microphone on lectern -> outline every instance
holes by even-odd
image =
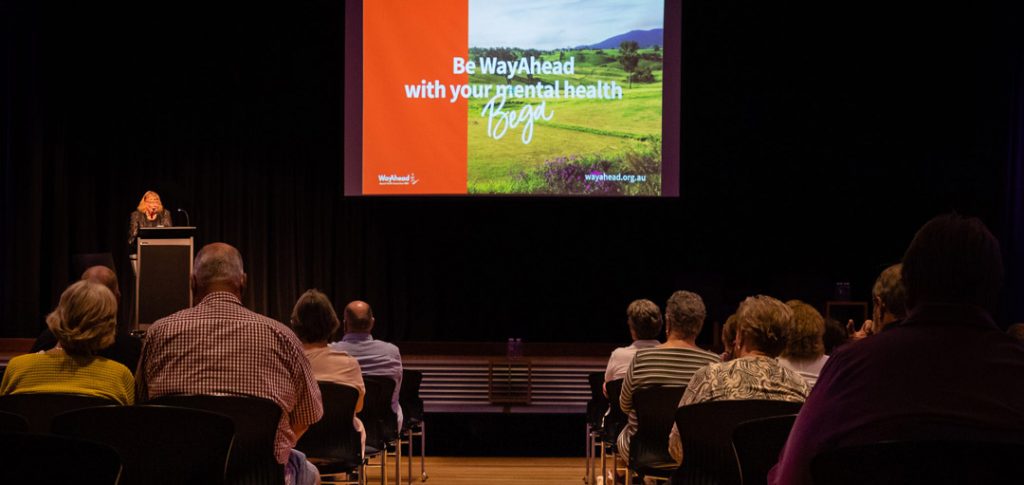
[[[190,219],[188,212],[184,209],[179,207],[176,211],[184,214],[186,218],[186,226],[191,226]]]

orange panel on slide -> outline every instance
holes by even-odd
[[[449,2],[426,2],[414,0],[372,0],[363,3],[363,194],[465,194],[467,175],[467,101],[462,98],[452,104],[450,85],[468,84],[468,74],[452,74],[453,57],[468,57],[468,0]],[[424,80],[433,85],[438,80],[444,87],[444,98],[407,98],[406,85],[419,87]]]

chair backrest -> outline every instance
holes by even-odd
[[[746,421],[739,424],[734,429],[732,439],[743,485],[756,485],[767,484],[767,474],[777,461],[780,453],[785,444],[796,418],[796,414],[789,414]]]
[[[117,485],[121,469],[120,457],[114,449],[109,446],[91,441],[48,434],[0,432],[0,456],[4,457],[3,464],[0,468],[0,484],[41,484],[72,483],[86,485]]]
[[[587,404],[587,422],[593,427],[600,427],[602,419],[609,408],[609,400],[604,394],[604,382],[605,372],[602,371],[588,373],[588,381],[591,392],[591,398]]]
[[[606,432],[606,441],[614,444],[621,430],[628,421],[628,417],[621,408],[620,400],[623,378],[607,382],[606,387],[608,393],[609,409],[609,413],[604,419],[604,428]]]
[[[402,383],[399,393],[399,400],[403,413],[403,417],[407,424],[417,421],[422,421],[424,410],[423,402],[419,394],[423,376],[421,371],[403,368],[403,374]]]
[[[637,417],[637,430],[631,440],[629,448],[629,468],[648,472],[650,468],[664,469],[666,464],[671,464],[671,468],[675,468],[673,459],[668,451],[668,442],[676,411],[687,386],[667,386],[655,385],[638,388],[633,394],[633,404]]]
[[[766,400],[728,400],[705,402],[681,407],[676,411],[675,420],[679,430],[683,449],[683,462],[672,477],[672,483],[685,483],[689,485],[713,484],[720,485],[739,485],[741,481],[736,457],[732,444],[733,431],[739,423],[758,418],[798,413],[802,403]]]
[[[113,405],[119,405],[114,401],[97,397],[71,394],[51,393],[34,393],[30,394],[15,394],[0,396],[0,410],[16,414],[22,416],[28,422],[28,431],[35,433],[45,433],[50,431],[50,424],[53,417],[59,414],[72,410],[91,407]]]
[[[118,485],[149,484],[223,483],[228,455],[234,433],[234,426],[230,418],[207,411],[179,407],[146,405],[142,406],[107,406],[75,410],[54,417],[51,425],[53,433],[103,443],[114,448],[121,457],[124,473]]]
[[[324,413],[322,419],[308,428],[295,447],[306,454],[310,461],[321,468],[321,473],[335,473],[326,469],[350,470],[356,467],[362,462],[361,443],[360,436],[354,426],[355,409],[358,398],[358,390],[354,387],[328,382],[318,382],[322,398]]]
[[[824,452],[816,456],[811,463],[811,473],[815,484],[828,485],[862,484],[866,483],[886,485],[891,484],[907,485],[985,483],[1016,483],[1020,476],[1019,460],[1024,454],[1024,443],[1012,443],[936,440],[937,441],[911,441],[885,442],[840,448]]]
[[[284,468],[275,459],[275,444],[278,424],[281,418],[281,408],[271,400],[262,398],[239,396],[183,395],[168,395],[149,400],[150,404],[177,406],[210,411],[230,417],[234,424],[235,434],[227,465],[226,482],[231,485],[240,484],[263,484],[278,485],[284,483]]]
[[[396,382],[387,376],[375,376],[363,375],[364,383],[366,390],[363,409],[359,414],[366,431],[366,445],[378,448],[383,448],[383,444],[393,442],[398,437],[397,422],[397,414],[392,410],[391,402]]]
[[[0,432],[28,432],[28,423],[26,419],[20,415],[4,411],[0,411]]]

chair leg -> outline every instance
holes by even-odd
[[[421,482],[426,482],[429,478],[427,473],[425,470],[425,460],[426,454],[425,450],[426,442],[425,435],[426,437],[426,425],[425,421],[421,421],[420,425],[421,457]]]
[[[589,421],[585,426],[585,446],[586,450],[585,461],[585,469],[584,482],[589,485],[593,485],[592,474],[592,457],[593,451],[591,445],[591,431]]]
[[[395,444],[395,485],[401,485],[401,472],[402,438],[400,432]]]
[[[413,430],[411,427],[406,430],[407,446],[408,450],[407,459],[407,485],[412,485],[412,473],[413,451],[413,437],[414,435]]]
[[[387,485],[387,461],[386,463],[387,453],[386,444],[382,443],[381,445],[382,447],[380,455],[381,457],[381,485]]]

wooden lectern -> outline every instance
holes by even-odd
[[[193,260],[193,245],[194,227],[158,227],[156,228],[139,228],[137,240],[138,246],[137,257],[138,271],[135,284],[135,319],[133,323],[134,330],[143,330],[157,320],[178,311],[192,306],[192,294],[190,279]]]

